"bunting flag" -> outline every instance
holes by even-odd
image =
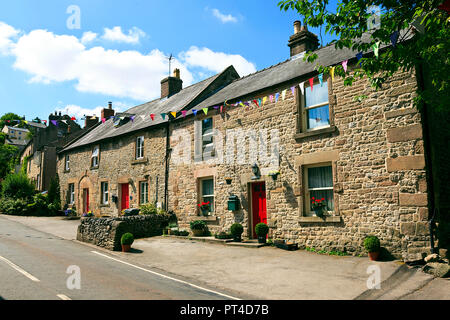
[[[346,60],[342,62],[342,65],[345,73],[347,70],[347,66],[348,60]]]
[[[265,104],[267,100],[267,96],[265,96],[262,101],[263,106]]]
[[[165,113],[161,113],[161,116],[164,121],[167,114]]]
[[[364,53],[360,52],[356,54],[357,62],[358,62],[362,59],[363,55],[363,54]],[[359,65],[361,66],[362,61],[361,63],[360,61]]]
[[[379,54],[379,47],[380,41],[379,41],[375,43],[372,47],[374,51],[374,55],[378,58]]]
[[[52,124],[56,126],[58,126],[57,121],[55,120],[51,120]]]
[[[155,118],[155,115],[154,114],[150,114],[150,116],[152,120],[153,122]]]
[[[223,110],[223,105],[221,105],[220,107],[220,111],[222,114]]]
[[[224,105],[228,107],[231,106],[231,105],[227,103],[227,99],[224,103]]]
[[[269,97],[271,104],[273,101],[274,96],[272,95],[269,96]]]
[[[251,105],[251,101],[246,101],[248,102],[244,102],[244,105],[248,107],[249,106]]]
[[[47,124],[47,120],[43,120],[44,123]]]
[[[322,73],[318,75],[318,77],[321,87],[323,86],[323,73]]]
[[[335,67],[331,67],[330,72],[331,78],[333,82],[334,80],[334,73]]]
[[[278,101],[280,94],[277,92],[275,95],[275,103],[278,102]]]
[[[171,115],[175,118],[176,118],[176,114],[178,113],[175,112],[171,112]]]
[[[104,123],[106,122],[106,118],[102,118],[101,120],[103,124]]]
[[[282,100],[284,101],[286,96],[287,90],[286,89],[282,91]]]
[[[262,100],[260,97],[258,100],[258,107],[262,106]]]
[[[292,94],[294,97],[295,93],[295,86],[292,86],[291,89]]]
[[[220,109],[219,108],[219,106],[214,106],[213,108],[216,110]]]
[[[193,113],[196,117],[198,110],[194,109],[192,109],[192,110]]]
[[[91,116],[90,118],[91,120],[95,120],[98,118],[95,116]]]
[[[75,117],[71,117],[72,122],[73,121],[76,121],[76,118]]]
[[[304,95],[304,82],[300,83],[299,85],[302,95]]]
[[[134,122],[135,116],[131,116],[130,118],[132,122]]]
[[[144,122],[145,120],[145,115],[140,115],[141,118]]]
[[[399,33],[398,31],[394,31],[391,35],[390,38],[393,48],[395,48],[399,37]]]
[[[208,108],[204,108],[202,109],[205,115],[207,115],[208,111]]]
[[[241,105],[243,107],[247,106],[241,101],[240,100],[239,105]]]
[[[60,120],[64,123],[67,124],[67,120]]]
[[[186,117],[187,111],[186,110],[182,110],[181,112],[183,117]]]
[[[310,86],[311,90],[312,92],[313,90],[313,86],[314,78],[310,78],[309,81]]]

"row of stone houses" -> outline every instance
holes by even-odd
[[[356,52],[348,50],[336,50],[333,45],[319,48],[316,36],[296,22],[294,35],[290,37],[291,58],[284,62],[241,78],[232,66],[212,77],[183,89],[179,72],[161,81],[161,98],[135,107],[99,125],[63,149],[57,157],[63,204],[76,207],[78,213],[91,211],[97,216],[117,216],[124,209],[151,202],[177,215],[180,228],[189,229],[189,221],[206,220],[211,232],[227,231],[235,221],[244,225],[244,236],[255,238],[254,226],[260,221],[270,225],[270,238],[294,241],[302,247],[346,251],[354,254],[363,253],[362,240],[369,234],[377,235],[383,245],[395,255],[404,257],[428,251],[430,239],[428,224],[429,196],[421,113],[412,106],[418,85],[415,72],[398,72],[390,78],[381,90],[374,91],[366,80],[359,80],[352,87],[344,86],[342,78],[323,75],[319,78],[313,64],[303,61],[302,57],[305,50],[315,50],[319,57],[318,63],[327,66],[337,65],[347,59],[350,71],[357,65]],[[325,200],[327,212],[324,217],[317,216],[311,205],[311,198]],[[205,215],[199,206],[203,202],[210,204]],[[356,99],[365,94],[366,99]]]

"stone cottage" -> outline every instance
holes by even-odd
[[[97,215],[117,215],[123,209],[153,202],[177,215],[180,228],[188,229],[190,220],[205,220],[212,232],[227,231],[235,221],[244,225],[244,236],[255,238],[254,226],[260,221],[270,225],[270,238],[290,240],[304,246],[324,250],[338,250],[356,254],[363,252],[362,241],[366,235],[377,235],[383,245],[395,255],[406,258],[429,251],[430,234],[428,229],[429,207],[427,164],[421,113],[412,105],[419,82],[414,72],[397,72],[378,92],[372,89],[367,80],[359,80],[350,87],[344,86],[342,78],[317,73],[313,64],[302,60],[305,50],[315,50],[319,57],[318,63],[327,66],[339,65],[347,59],[350,72],[357,63],[356,52],[335,49],[334,45],[318,48],[318,37],[296,22],[289,43],[291,58],[284,62],[241,78],[232,67],[215,76],[184,89],[178,73],[161,81],[161,98],[133,108],[107,121],[65,148],[59,155],[58,167],[64,203],[76,206],[79,213],[91,210]],[[325,210],[315,212],[312,203],[317,199],[325,204]],[[204,211],[198,206],[206,203]]]

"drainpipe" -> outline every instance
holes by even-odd
[[[165,176],[164,197],[164,208],[167,213],[168,211],[168,191],[169,171],[169,162],[171,149],[170,146],[170,120],[168,120],[166,127],[166,144],[165,165]]]
[[[431,253],[435,253],[438,251],[435,247],[434,238],[434,232],[436,225],[436,217],[437,209],[435,205],[434,190],[434,186],[432,166],[431,147],[431,140],[429,130],[428,115],[427,111],[428,105],[424,103],[421,112],[423,132],[424,145],[425,161],[427,170],[426,171],[427,185],[428,191],[428,195],[429,211],[430,209],[428,224],[429,222],[430,244]],[[426,86],[425,81],[426,76],[424,72],[423,63],[418,63],[416,67],[417,69],[416,73],[419,90],[424,91]]]

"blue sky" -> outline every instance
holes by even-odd
[[[0,113],[13,112],[30,119],[37,117],[47,119],[50,112],[62,110],[78,118],[84,114],[99,114],[99,110],[112,100],[116,109],[123,111],[133,106],[159,97],[160,80],[168,75],[167,56],[171,53],[176,57],[174,65],[180,68],[185,87],[217,73],[232,63],[242,76],[281,62],[289,58],[288,38],[293,32],[293,22],[301,18],[294,11],[281,12],[277,6],[278,0],[229,0],[225,1],[145,0],[124,1],[114,0],[77,1],[53,0],[19,0],[0,3]],[[80,29],[69,28],[67,22],[77,22],[73,18],[74,11],[66,12],[72,4],[80,9]],[[323,37],[324,45],[330,41],[331,37]]]

